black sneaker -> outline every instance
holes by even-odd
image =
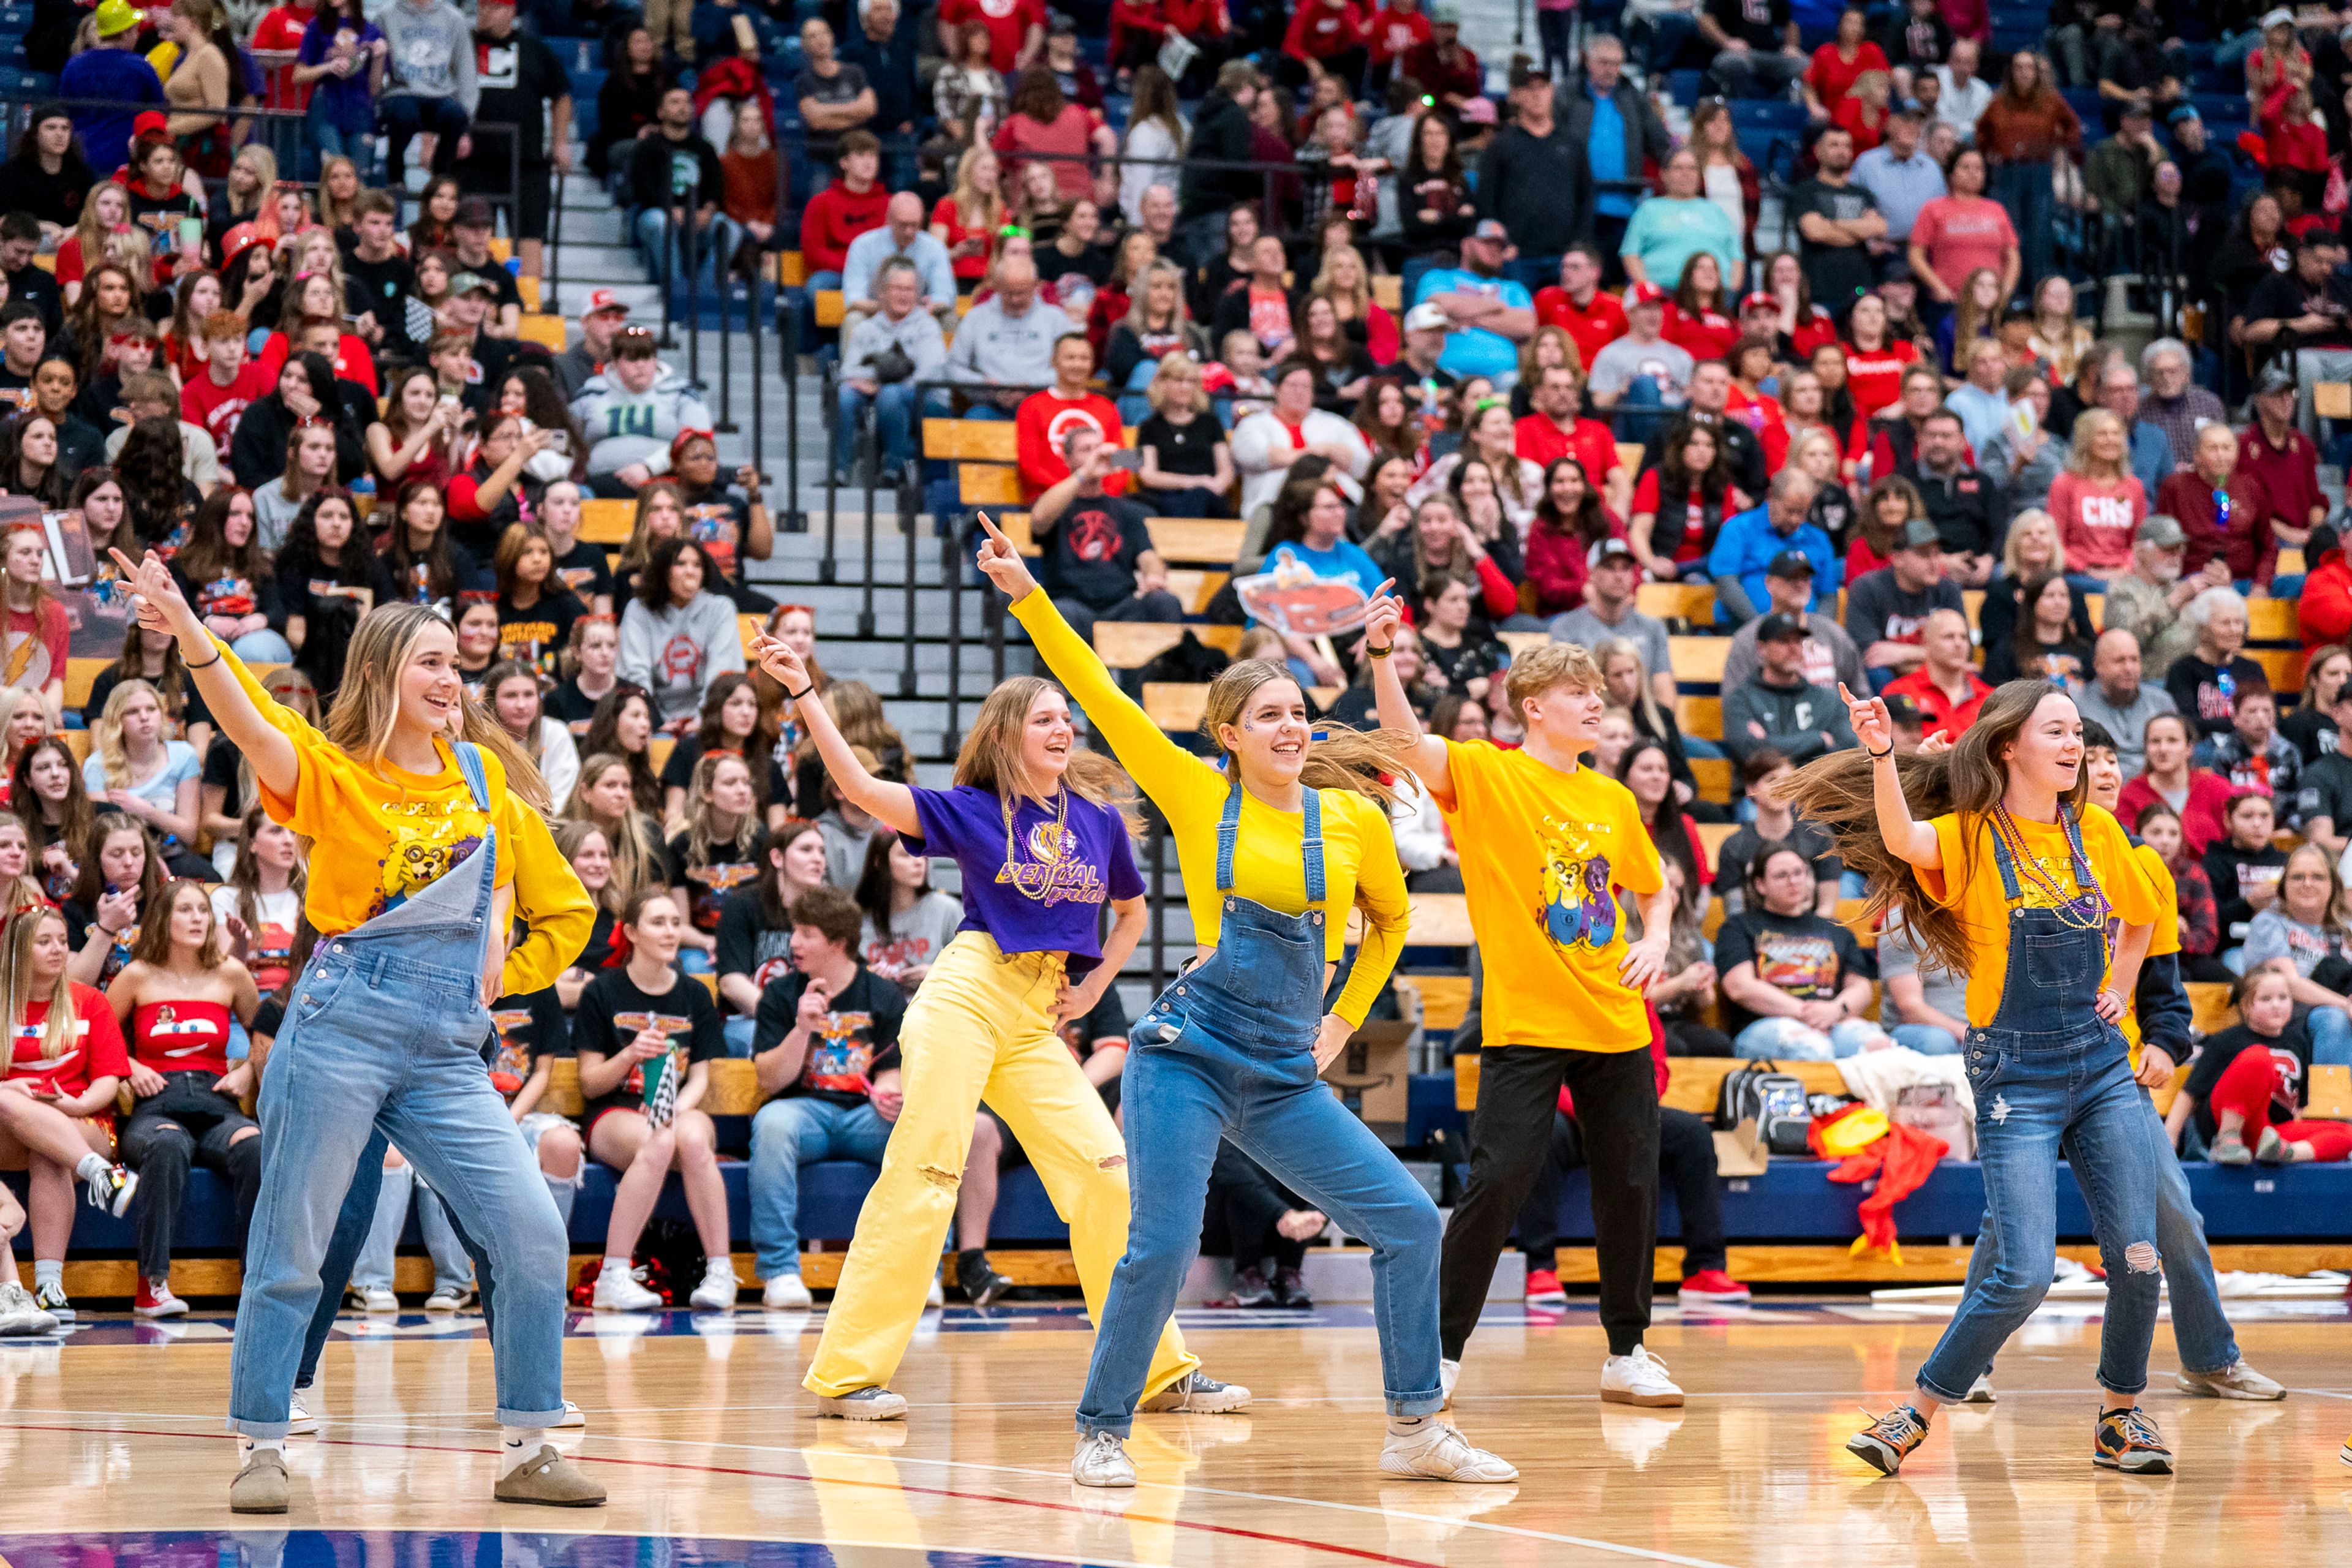
[[[993,1269],[982,1250],[974,1248],[959,1254],[957,1278],[971,1304],[984,1309],[1013,1289],[1013,1281]]]
[[[1848,1440],[1845,1447],[1884,1475],[1893,1475],[1924,1439],[1928,1428],[1926,1421],[1913,1405],[1902,1405],[1875,1420],[1870,1426]]]
[[[2095,1432],[2094,1463],[2098,1467],[2135,1474],[2168,1475],[2174,1471],[2173,1456],[2152,1420],[2144,1411],[2135,1407],[2104,1411],[2098,1418]]]
[[[1313,1300],[1304,1282],[1303,1272],[1296,1267],[1286,1267],[1278,1270],[1273,1288],[1277,1306],[1287,1309],[1305,1310],[1314,1307]]]

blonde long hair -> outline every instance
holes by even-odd
[[[1387,730],[1360,731],[1329,721],[1318,721],[1299,775],[1303,788],[1342,790],[1360,795],[1389,809],[1400,797],[1388,779],[1402,776],[1419,739]],[[1231,663],[1213,679],[1205,701],[1201,731],[1214,750],[1216,763],[1229,780],[1238,780],[1238,761],[1217,736],[1221,726],[1238,724],[1251,697],[1269,681],[1296,681],[1286,667],[1263,658]]]
[[[658,864],[658,852],[646,828],[644,814],[635,809],[634,802],[614,824],[602,820],[588,801],[590,791],[611,769],[631,770],[628,760],[614,752],[597,752],[583,760],[572,796],[563,809],[562,821],[593,826],[605,837],[612,864],[612,882],[619,890],[612,908],[616,911],[639,889],[651,884],[650,870]]]
[[[348,646],[344,676],[321,729],[330,744],[380,771],[398,718],[400,678],[420,638],[430,626],[448,627],[448,622],[429,605],[388,603],[375,606],[361,618]],[[505,770],[509,792],[543,814],[550,806],[548,789],[536,765],[478,700],[469,695],[461,697],[461,715],[448,740],[471,742],[494,756]]]
[[[163,708],[163,698],[154,685],[142,678],[121,680],[110,693],[100,718],[91,727],[92,744],[100,758],[110,787],[129,788],[135,784],[122,735],[122,714],[132,700],[142,694],[155,700],[160,712]],[[160,752],[168,747],[169,740],[159,726],[156,744]]]
[[[733,833],[722,839],[713,826],[714,807],[709,794],[719,768],[730,763],[746,768],[747,780],[752,773],[745,756],[727,750],[708,752],[695,764],[686,806],[688,853],[679,871],[709,865],[713,845],[723,842],[732,844],[741,860],[752,860],[761,835],[761,813],[757,804],[739,816]]]
[[[1014,802],[1020,787],[1022,737],[1029,711],[1042,693],[1062,691],[1057,684],[1038,676],[1010,677],[990,691],[964,738],[955,763],[953,784],[993,792],[1007,802]],[[1110,757],[1083,747],[1073,746],[1062,783],[1080,798],[1121,813],[1132,832],[1138,827],[1133,784],[1124,771]]]
[[[55,919],[64,925],[64,914],[54,906],[44,904],[9,911],[4,931],[0,931],[0,1005],[11,1032],[22,1026],[33,1003],[46,1000],[49,1006],[41,1038],[41,1059],[54,1061],[65,1053],[76,1019],[68,976],[62,971],[46,995],[34,994],[31,975],[32,952],[38,927],[45,919]]]
[[[1974,962],[1968,933],[1957,911],[1927,896],[1911,866],[1889,850],[1879,829],[1874,796],[1874,763],[1862,750],[1849,749],[1815,760],[1778,789],[1782,799],[1831,835],[1848,869],[1863,875],[1866,884],[1864,924],[1874,928],[1887,916],[1898,916],[1937,967],[1965,974]],[[1916,822],[1955,814],[1960,818],[1963,864],[1943,868],[1948,885],[1965,881],[1975,874],[1979,824],[2003,797],[2010,775],[2000,752],[2014,742],[2043,698],[2070,696],[2063,687],[2046,680],[2021,679],[2002,684],[1985,701],[1979,718],[1949,751],[1932,755],[1899,755],[1895,761],[1906,801]],[[2087,795],[2087,769],[2078,769],[2075,784],[2061,804],[2079,809]]]
[[[2116,460],[2115,479],[2132,478],[2127,432],[2124,431],[2122,420],[2107,408],[2084,409],[2077,417],[2072,435],[2069,453],[2065,465],[2066,469],[2081,478],[2091,479],[2092,444],[2098,432],[2111,426],[2126,437],[2126,453]]]

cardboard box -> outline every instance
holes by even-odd
[[[1410,1063],[1412,1043],[1420,1032],[1418,1024],[1396,1021],[1367,1021],[1321,1076],[1346,1104],[1367,1123],[1404,1123],[1408,1114]]]

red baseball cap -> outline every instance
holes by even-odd
[[[583,318],[608,312],[628,313],[629,306],[611,289],[598,289],[589,295],[581,313]]]
[[[134,142],[152,139],[172,140],[168,128],[168,118],[161,112],[146,111],[135,116],[132,124],[132,139]]]
[[[1624,303],[1628,309],[1643,305],[1665,303],[1670,297],[1666,290],[1651,282],[1643,281],[1631,284],[1624,292]]]
[[[1739,308],[1741,314],[1759,309],[1778,310],[1780,302],[1770,294],[1760,291],[1748,293],[1741,300]]]
[[[220,243],[222,266],[226,268],[254,245],[265,242],[264,238],[250,221],[235,225],[226,231]]]

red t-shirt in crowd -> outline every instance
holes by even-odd
[[[1859,417],[1864,420],[1898,400],[1902,373],[1919,358],[1916,345],[1906,339],[1896,339],[1883,349],[1865,353],[1849,343],[1845,345],[1849,392]]]
[[[1984,701],[1994,689],[1972,671],[1968,674],[1969,696],[1957,703],[1936,683],[1924,665],[1889,683],[1884,695],[1891,698],[1899,694],[1912,698],[1919,709],[1923,720],[1922,736],[1944,735],[1955,740],[1976,721]]]
[[[230,1020],[227,1008],[221,1003],[184,998],[169,1002],[142,1004],[133,1011],[133,1054],[139,1062],[161,1073],[204,1072],[217,1076],[226,1073]]]
[[[1000,73],[1011,72],[1031,26],[1043,29],[1047,16],[1043,0],[943,0],[937,16],[940,26],[979,20],[988,27],[992,42],[992,67]]]
[[[1852,90],[1854,82],[1865,70],[1892,71],[1887,58],[1876,43],[1865,41],[1858,47],[1854,59],[1851,63],[1841,58],[1836,43],[1826,43],[1814,51],[1803,77],[1826,109],[1833,112]]]
[[[1326,59],[1366,42],[1366,19],[1350,0],[1340,0],[1336,5],[1328,0],[1297,0],[1282,46],[1282,53],[1298,60]]]
[[[1741,336],[1739,326],[1731,317],[1716,310],[1684,311],[1671,300],[1666,305],[1660,336],[1682,348],[1698,361],[1726,357]]]
[[[275,374],[257,363],[248,359],[232,383],[225,388],[215,380],[208,366],[205,373],[188,380],[182,388],[182,418],[205,428],[219,451],[227,452],[245,408],[275,390]]]
[[[2138,522],[2147,515],[2147,501],[2139,479],[2127,474],[2118,480],[2094,481],[2070,471],[2060,473],[2052,483],[2045,506],[2056,523],[2071,570],[2112,574],[2130,567],[2134,538]]]
[[[0,655],[0,685],[38,689],[53,679],[62,679],[68,668],[70,620],[61,605],[44,595],[38,613],[11,607],[7,614],[5,655]]]
[[[1589,304],[1578,306],[1566,289],[1554,284],[1537,291],[1533,302],[1538,324],[1560,326],[1576,343],[1587,372],[1601,349],[1628,331],[1625,311],[1618,297],[1597,290]]]
[[[885,226],[890,193],[878,179],[863,194],[851,191],[845,181],[836,179],[809,200],[802,215],[801,246],[809,272],[842,271],[849,245],[858,235]]]
[[[1122,422],[1116,405],[1099,395],[1088,393],[1075,399],[1065,398],[1050,388],[1029,395],[1019,405],[1015,419],[1017,464],[1025,496],[1032,499],[1070,475],[1062,443],[1075,422],[1090,423],[1108,445],[1118,447],[1122,438]],[[1117,471],[1105,479],[1105,491],[1115,494],[1123,490],[1127,475]]]
[[[1963,198],[1947,195],[1926,202],[1915,220],[1910,240],[1920,247],[1942,282],[1957,298],[1962,291],[1969,273],[1986,268],[2000,275],[2005,252],[2020,245],[2011,219],[2000,204],[1981,197]]]
[[[249,46],[255,52],[282,52],[290,55],[299,50],[305,32],[316,15],[315,8],[287,5],[271,9],[257,25]],[[268,108],[306,109],[311,89],[294,80],[294,62],[290,59],[268,71]]]
[[[79,983],[68,982],[76,1019],[61,1055],[44,1059],[42,1050],[50,1004],[45,998],[27,1003],[25,1020],[13,1030],[11,1064],[5,1077],[69,1098],[80,1096],[97,1079],[128,1077],[129,1058],[116,1017],[101,993]]]
[[[1367,30],[1370,58],[1374,64],[1392,62],[1419,46],[1429,42],[1433,33],[1429,15],[1418,8],[1410,13],[1399,11],[1392,5],[1384,5],[1370,16]]]
[[[2241,457],[2237,471],[2258,481],[2272,505],[2273,517],[2287,526],[2301,529],[2312,525],[2312,509],[2327,504],[2316,479],[2316,449],[2309,439],[2290,426],[2283,444],[2273,447],[2257,421],[2241,432]]]
[[[1612,429],[1599,421],[1580,417],[1574,420],[1571,431],[1563,432],[1549,416],[1535,412],[1517,420],[1515,426],[1515,449],[1517,456],[1545,468],[1561,457],[1575,457],[1583,466],[1589,484],[1599,488],[1609,474],[1621,467]]]

